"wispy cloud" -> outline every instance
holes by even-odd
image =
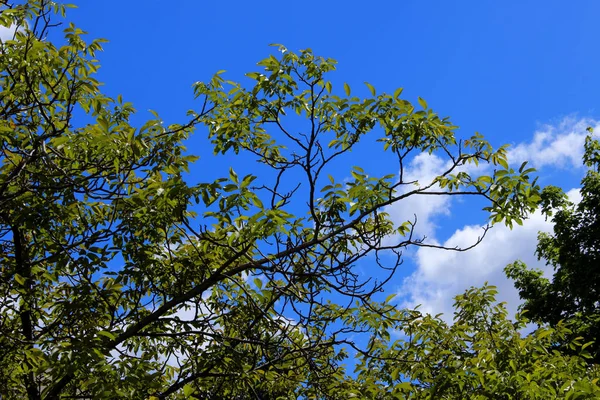
[[[508,157],[510,162],[516,165],[524,161],[528,161],[536,168],[541,168],[549,166],[563,168],[582,167],[581,161],[583,153],[583,146],[587,133],[586,128],[592,126],[595,130],[596,137],[600,131],[600,122],[590,118],[585,118],[577,119],[573,117],[567,117],[555,125],[544,124],[535,132],[531,141],[518,144],[508,151]]]

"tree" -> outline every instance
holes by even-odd
[[[524,315],[517,315],[516,321],[509,320],[504,304],[495,302],[496,288],[486,285],[481,288],[472,288],[456,298],[454,320],[451,326],[437,316],[424,315],[414,310],[412,320],[389,327],[399,331],[400,340],[392,342],[389,333],[372,337],[369,347],[372,351],[358,364],[355,388],[359,398],[380,399],[576,399],[591,399],[600,397],[600,388],[597,384],[600,372],[597,366],[590,368],[585,361],[586,351],[580,342],[571,342],[575,355],[568,355],[548,348],[558,341],[565,343],[572,334],[568,325],[560,322],[555,328],[543,327],[524,337],[521,333],[529,321]]]
[[[542,271],[529,269],[520,261],[506,267],[506,274],[515,281],[515,285],[524,301],[523,308],[527,310],[527,314],[533,321],[555,325],[562,320],[569,320],[573,325],[574,335],[583,337],[586,342],[594,342],[589,349],[593,356],[591,362],[600,363],[600,344],[597,340],[600,334],[600,143],[591,136],[587,136],[585,143],[584,163],[589,169],[581,183],[581,201],[576,205],[570,202],[564,192],[559,188],[552,186],[545,188],[542,193],[542,210],[554,223],[553,234],[540,233],[536,254],[554,268],[554,275],[551,281],[543,276]]]
[[[419,111],[396,93],[378,95],[370,84],[371,98],[351,97],[350,87],[344,84],[345,96],[337,95],[326,75],[335,70],[335,61],[314,55],[309,49],[296,53],[285,50],[258,63],[264,71],[246,75],[253,81],[249,88],[224,80],[219,72],[208,82],[193,85],[200,104],[185,123],[165,126],[157,115],[139,127],[131,125],[132,104],[103,95],[94,74],[100,66],[95,58],[103,41],[84,41],[85,32],[71,24],[64,31],[64,43],[55,44],[46,39],[67,7],[47,0],[30,0],[2,6],[0,24],[15,30],[14,37],[0,45],[0,244],[2,251],[0,290],[0,393],[7,399],[110,398],[249,398],[346,397],[350,388],[342,363],[349,348],[361,349],[359,335],[383,329],[393,307],[372,300],[401,263],[401,250],[409,246],[438,246],[414,235],[415,220],[394,225],[385,209],[412,196],[475,196],[487,200],[492,223],[518,223],[537,203],[537,190],[524,166],[516,172],[506,164],[505,146],[495,150],[478,134],[464,142],[455,140],[453,124],[434,113],[421,98]],[[240,176],[231,168],[227,177],[191,184],[184,178],[194,158],[182,144],[197,126],[207,129],[215,153],[250,156],[261,164],[261,176]],[[334,162],[350,161],[350,151],[366,137],[378,136],[383,150],[394,156],[400,168],[383,177],[371,176],[357,166],[340,178],[327,177]],[[447,170],[430,182],[409,182],[403,175],[405,162],[422,151],[447,157]],[[363,280],[353,267],[360,259],[385,252],[398,255],[392,263],[373,256],[372,269],[379,268],[379,280]],[[493,174],[470,177],[464,164],[494,164]],[[373,349],[361,348],[367,358]]]

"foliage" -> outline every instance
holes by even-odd
[[[519,315],[515,323],[507,318],[507,312],[503,304],[495,304],[495,288],[487,285],[480,289],[471,289],[456,297],[454,323],[449,325],[440,318],[415,312],[411,321],[398,324],[395,335],[403,338],[391,343],[390,336],[374,337],[370,344],[371,352],[358,367],[357,390],[361,392],[358,397],[368,399],[591,399],[600,397],[600,388],[597,384],[600,372],[597,367],[589,368],[585,361],[586,351],[578,341],[571,344],[579,356],[570,356],[549,348],[558,341],[565,341],[571,334],[569,327],[561,322],[554,329],[545,327],[523,337],[520,332],[526,327],[527,320]]]
[[[101,40],[85,41],[85,32],[70,24],[64,31],[64,43],[51,43],[47,38],[66,7],[46,0],[32,0],[3,5],[0,23],[15,30],[14,38],[0,43],[0,248],[0,392],[6,399],[111,398],[295,398],[344,397],[354,384],[346,380],[342,363],[349,348],[361,349],[367,361],[376,348],[361,346],[361,333],[382,334],[391,323],[391,307],[372,300],[401,263],[401,251],[408,246],[437,246],[413,235],[416,220],[393,224],[385,208],[413,196],[465,196],[486,199],[492,222],[519,223],[539,199],[524,165],[516,172],[507,165],[505,146],[495,150],[478,134],[463,143],[455,139],[453,125],[433,112],[421,98],[419,110],[396,93],[376,95],[363,99],[351,96],[350,87],[344,84],[345,95],[337,95],[326,75],[335,69],[335,61],[315,56],[309,49],[296,53],[285,50],[260,62],[263,72],[250,73],[250,88],[224,80],[220,72],[207,82],[193,85],[200,104],[187,123],[165,126],[157,115],[138,127],[132,125],[133,105],[104,96],[94,75],[99,66],[95,58],[101,47]],[[259,162],[265,174],[241,176],[232,169],[226,177],[191,184],[184,178],[193,161],[198,172],[211,167],[211,160],[198,163],[182,144],[198,125],[206,128],[216,154],[241,155]],[[353,161],[349,153],[365,138],[378,138],[383,152],[394,156],[400,167],[384,177],[372,176],[358,167],[345,171],[348,181],[328,176],[334,163]],[[421,151],[446,157],[447,170],[430,182],[410,182],[404,176],[404,164]],[[353,266],[367,255],[377,281],[363,278]],[[465,168],[478,162],[495,166],[492,174],[471,177]],[[380,258],[383,250],[394,257]]]
[[[540,270],[530,270],[520,261],[506,267],[507,276],[515,280],[515,285],[525,302],[523,306],[529,318],[539,323],[547,323],[553,326],[563,320],[570,320],[576,336],[582,336],[586,342],[594,341],[589,350],[593,355],[591,362],[600,363],[600,343],[596,342],[600,334],[600,223],[600,142],[588,136],[585,143],[584,163],[589,169],[582,181],[581,194],[582,200],[576,205],[568,201],[567,197],[561,189],[551,186],[544,189],[542,193],[542,208],[547,216],[551,216],[554,227],[554,234],[540,233],[537,249],[538,257],[547,261],[555,270],[552,280],[545,278]]]

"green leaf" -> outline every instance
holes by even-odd
[[[505,158],[499,157],[498,160],[498,164],[502,166],[504,168],[508,170],[509,167],[507,162]]]
[[[536,333],[536,337],[541,340],[542,339],[552,334],[553,332],[553,331],[549,329],[546,329],[539,331]]]
[[[419,97],[418,98],[418,102],[421,106],[423,109],[427,109],[428,108],[428,104],[427,103],[423,98]]]
[[[108,331],[99,331],[98,330],[97,335],[106,337],[111,340],[113,340],[117,337],[115,335]]]
[[[393,98],[397,100],[398,100],[403,91],[403,88],[400,88],[396,89],[393,95]]]
[[[393,294],[388,295],[385,300],[384,302],[387,303],[391,302],[391,300],[395,298],[397,295],[397,293],[393,293]]]
[[[346,83],[344,83],[344,88],[346,96],[350,96],[351,92],[350,86]]]
[[[183,388],[183,392],[185,397],[188,398],[193,394],[194,394],[195,390],[193,386],[189,384],[185,384]]]
[[[524,161],[519,168],[519,173],[522,173],[526,165],[527,165],[527,161]]]
[[[230,167],[229,172],[229,176],[230,180],[236,184],[238,184],[238,176],[233,169],[233,168]]]
[[[372,96],[375,96],[376,95],[376,91],[374,87],[370,84],[368,82],[364,82],[367,87],[368,87],[370,91]]]
[[[253,280],[255,285],[258,289],[262,289],[263,283],[261,279],[260,278],[256,278]]]
[[[14,279],[22,286],[26,285],[25,284],[25,278],[24,278],[20,275],[15,273],[14,275]]]

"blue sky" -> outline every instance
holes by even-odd
[[[363,81],[371,82],[379,91],[392,92],[398,87],[404,87],[404,97],[414,102],[421,95],[441,116],[450,116],[462,138],[479,131],[495,145],[510,143],[517,149],[511,153],[515,160],[531,159],[539,169],[541,184],[557,184],[568,190],[576,188],[584,170],[578,167],[584,128],[600,119],[597,101],[600,85],[597,18],[600,13],[600,3],[592,0],[566,3],[561,1],[467,1],[463,2],[421,1],[334,2],[320,1],[289,2],[245,1],[125,1],[78,2],[79,9],[70,11],[69,18],[92,36],[109,39],[100,58],[101,68],[99,76],[109,95],[121,94],[144,115],[146,109],[156,110],[167,123],[186,121],[185,112],[200,105],[193,101],[192,82],[207,80],[218,70],[227,70],[226,79],[244,81],[243,73],[260,69],[254,63],[276,51],[269,43],[281,43],[294,51],[311,47],[317,54],[338,60],[338,71],[330,76],[335,83],[348,82],[356,94],[368,95]],[[501,287],[500,297],[510,302],[512,310],[519,301],[501,271],[505,264],[519,257],[533,264],[537,230],[552,228],[539,214],[513,232],[497,228],[488,244],[467,255],[422,251],[411,254],[401,275],[390,286],[390,291],[400,291],[406,304],[423,303],[426,310],[449,312],[450,298],[471,284],[480,285],[486,280]],[[428,224],[428,236],[450,244],[471,240],[477,234],[469,205],[449,203],[421,204],[412,204]],[[424,159],[412,166],[416,176],[435,169],[435,159]],[[212,151],[199,139],[189,144],[190,152],[208,157]],[[356,164],[369,167],[374,158],[367,156]],[[218,163],[226,171],[228,160],[219,158]],[[206,132],[198,131],[199,138],[204,139]],[[488,257],[491,251],[501,256]]]
[[[191,82],[206,79],[219,69],[226,69],[233,78],[255,68],[254,63],[270,53],[269,43],[281,43],[293,50],[309,47],[319,54],[338,59],[339,68],[335,78],[357,85],[366,80],[385,91],[402,86],[409,98],[423,97],[440,113],[449,115],[468,133],[479,130],[498,142],[515,141],[531,133],[539,123],[546,123],[571,113],[590,114],[596,112],[595,96],[600,86],[600,75],[596,74],[598,37],[596,16],[600,14],[600,4],[594,1],[581,1],[571,4],[560,1],[524,1],[502,2],[484,1],[452,2],[382,1],[366,3],[349,1],[344,3],[321,1],[290,2],[200,1],[105,1],[99,2],[78,2],[79,9],[70,12],[71,17],[94,37],[104,37],[110,40],[101,59],[103,68],[101,74],[110,92],[122,92],[141,109],[154,108],[169,117],[180,117],[192,103]]]

